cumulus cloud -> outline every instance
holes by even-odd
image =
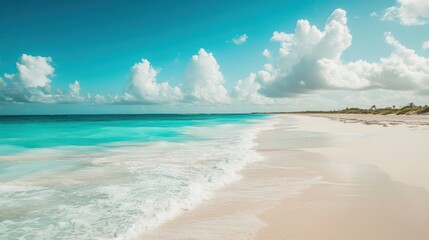
[[[25,87],[45,87],[51,83],[51,78],[53,75],[55,70],[51,64],[51,58],[49,57],[34,56],[23,54],[18,63],[17,64],[18,74],[17,78],[23,83]]]
[[[291,34],[287,34],[283,32],[274,31],[273,35],[271,39],[272,41],[283,42],[290,41],[293,37],[293,35]]]
[[[4,78],[1,82],[2,87],[0,90],[0,101],[5,102],[55,102],[54,98],[60,94],[59,92],[53,89],[50,85],[55,70],[51,63],[51,58],[49,57],[34,56],[23,54],[16,64],[18,72],[14,74],[4,74]]]
[[[88,99],[80,95],[80,84],[77,80],[73,83],[69,84],[69,93],[62,91],[51,86],[52,80],[54,76],[55,68],[51,65],[52,61],[51,57],[34,56],[23,54],[16,64],[17,68],[17,73],[13,74],[4,74],[4,78],[0,78],[0,102],[25,103],[63,103],[80,102]]]
[[[381,59],[376,63],[371,63],[361,60],[345,64],[326,59],[318,60],[323,71],[322,73],[324,78],[335,87],[340,87],[354,89],[379,89],[396,90],[415,91],[416,93],[427,94],[429,91],[429,59],[417,55],[414,50],[405,47],[388,32],[385,35],[386,43],[392,46],[393,50],[390,56]]]
[[[204,49],[200,49],[197,55],[192,56],[190,63],[188,65],[182,85],[182,90],[185,96],[185,100],[193,102],[198,101],[198,102],[217,103],[226,103],[230,101],[227,91],[223,85],[224,81],[224,77],[220,70],[220,67],[212,53],[207,53]]]
[[[246,78],[238,81],[235,86],[232,92],[232,96],[234,100],[240,103],[249,104],[273,104],[275,101],[272,99],[265,97],[258,93],[259,88],[260,90],[260,85],[257,81],[257,75],[253,73]]]
[[[124,94],[112,96],[105,96],[98,94],[94,96],[93,100],[97,103],[128,104],[170,104],[179,103],[216,104],[220,103],[223,104],[231,102],[227,92],[223,85],[224,79],[219,66],[215,58],[212,53],[207,53],[204,49],[200,49],[197,55],[192,56],[185,73],[183,81],[179,86],[173,87],[167,82],[158,83],[156,78],[161,70],[154,68],[148,60],[143,58],[141,62],[135,64],[131,69],[128,86]]]
[[[128,90],[127,94],[124,96],[126,101],[132,101],[148,103],[166,103],[175,102],[181,100],[183,97],[181,90],[177,87],[170,86],[167,82],[157,83],[156,78],[159,72],[159,71],[152,67],[149,61],[143,58],[142,61],[135,64],[131,69],[131,75],[129,79],[129,83]]]
[[[413,91],[422,94],[429,94],[429,59],[419,56],[412,50],[407,48],[394,38],[391,33],[385,33],[386,43],[392,46],[393,51],[390,56],[381,59],[377,62],[370,62],[363,60],[347,62],[341,59],[343,52],[351,45],[352,39],[347,23],[346,12],[341,9],[336,9],[328,19],[322,31],[315,26],[313,26],[306,20],[299,20],[294,33],[274,32],[271,40],[279,42],[278,56],[269,64],[265,64],[262,70],[258,71],[245,80],[241,80],[236,86],[234,95],[240,99],[247,98],[249,102],[258,99],[255,94],[260,94],[270,98],[294,97],[298,95],[305,94],[320,90],[357,90],[380,89]]]
[[[261,86],[259,92],[268,97],[291,97],[298,94],[322,88],[327,86],[319,72],[321,71],[317,60],[324,59],[328,59],[339,62],[342,52],[351,45],[352,36],[347,26],[346,12],[341,9],[336,9],[328,19],[323,31],[319,30],[316,26],[310,24],[308,20],[299,20],[294,33],[290,34],[282,32],[275,32],[270,40],[280,42],[279,55],[271,69],[264,69],[258,73]]]
[[[81,89],[80,82],[76,80],[75,82],[69,84],[69,93],[70,97],[69,101],[71,102],[78,101],[84,101],[85,99],[85,97],[81,96]],[[88,99],[90,99],[89,97]]]
[[[243,34],[237,38],[232,39],[233,43],[237,44],[235,45],[240,45],[244,43],[245,43],[248,38],[247,34]]]
[[[69,84],[70,94],[73,97],[79,97],[80,95],[80,85],[79,81],[76,80],[74,83]]]
[[[427,41],[422,44],[422,48],[425,50],[429,49],[429,41]]]
[[[375,17],[378,16],[377,12],[371,12],[370,15],[371,17]]]
[[[414,90],[420,92],[424,92],[429,90],[429,58],[425,58],[416,54],[414,50],[407,48],[394,38],[391,33],[386,33],[386,42],[393,47],[394,50],[390,56],[386,58],[382,58],[379,64],[381,71],[381,75],[377,78],[370,79],[374,86],[386,89],[401,90]]]
[[[263,56],[269,59],[271,58],[271,53],[268,49],[264,49],[262,53]]]
[[[397,0],[397,5],[385,9],[383,17],[382,15],[382,20],[395,21],[399,21],[403,25],[421,25],[429,23],[429,1],[425,0]]]

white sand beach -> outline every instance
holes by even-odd
[[[155,230],[144,235],[141,239],[224,239],[345,240],[405,240],[429,240],[429,116],[395,116],[319,115],[310,116],[298,115],[278,115],[282,122],[276,125],[274,129],[262,132],[258,137],[256,150],[265,157],[265,160],[250,164],[241,173],[242,179],[223,188],[206,201],[192,209],[167,222]]]

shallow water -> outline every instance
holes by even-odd
[[[261,129],[270,128],[273,123],[267,115],[93,115],[51,116],[16,116],[0,117],[0,239],[89,239],[130,239],[150,229],[192,207],[210,196],[214,190],[240,177],[235,173],[248,163],[262,158],[251,148],[255,145],[252,140]]]

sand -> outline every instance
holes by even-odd
[[[416,121],[398,117],[393,118],[365,119],[369,116],[345,116],[348,123],[344,123],[344,116],[307,116],[287,115],[279,116],[284,123],[276,125],[274,129],[263,132],[258,136],[256,149],[266,160],[251,164],[241,172],[242,179],[227,186],[215,193],[212,197],[196,207],[187,211],[156,229],[142,236],[142,239],[231,239],[350,240],[360,239],[371,240],[429,240],[429,146],[429,126],[425,125],[429,118],[420,118]]]

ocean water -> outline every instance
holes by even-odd
[[[269,115],[247,114],[249,115],[83,115],[61,116],[0,116],[0,239],[133,239],[163,222],[193,207],[211,196],[215,190],[239,178],[237,172],[250,162],[260,160],[261,156],[252,149],[255,144],[253,140],[259,131],[270,128],[274,123]]]

